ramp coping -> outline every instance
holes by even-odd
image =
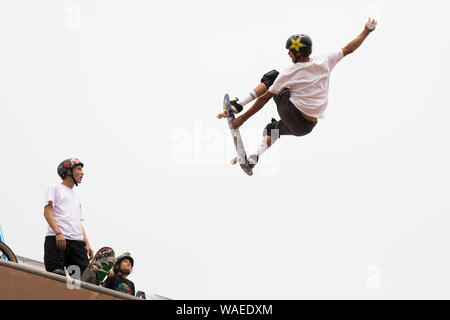
[[[15,263],[7,261],[0,260],[0,265],[9,268],[14,269],[47,278],[53,280],[65,283],[69,280],[73,282],[74,280],[67,276],[65,278],[64,276],[48,272],[39,268],[40,265],[44,266],[41,262],[17,256],[20,263]],[[93,291],[126,300],[144,300],[139,298],[126,294],[99,286],[81,281],[75,280],[79,282],[80,287],[88,290]],[[168,298],[162,297],[157,295],[149,294],[147,296],[147,300],[169,300]],[[28,262],[35,265],[33,267],[25,264],[23,264]]]

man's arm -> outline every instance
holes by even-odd
[[[90,246],[89,242],[88,240],[83,226],[82,225],[83,237],[86,244],[86,249],[88,253],[90,259],[92,259],[94,255],[94,253],[91,247]]]
[[[251,108],[247,110],[244,114],[234,120],[233,124],[233,129],[237,129],[246,121],[252,116],[260,110],[275,94],[271,93],[268,89],[266,92],[257,99]]]
[[[345,56],[354,52],[362,44],[369,34],[375,30],[375,26],[377,25],[377,21],[373,19],[371,22],[369,18],[369,22],[365,25],[363,32],[352,41],[345,46],[346,47],[342,48],[343,51],[343,55]],[[373,25],[373,29],[369,29],[369,25]]]
[[[50,200],[49,202],[44,208],[44,216],[48,224],[53,231],[57,234],[61,233],[61,231],[58,225],[57,224],[53,214],[53,208],[52,203]]]
[[[47,222],[51,229],[55,232],[56,236],[56,246],[60,249],[65,251],[66,243],[64,236],[63,236],[59,227],[57,224],[53,214],[53,206],[51,201],[49,201],[47,205],[44,208],[44,216]]]

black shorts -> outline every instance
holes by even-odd
[[[84,241],[68,240],[66,238],[66,249],[64,250],[57,248],[56,243],[56,236],[48,236],[45,238],[44,249],[44,263],[46,271],[50,272],[56,269],[64,270],[64,267],[68,267],[72,265],[77,265],[80,269],[81,274],[89,264],[88,254],[86,248],[86,244]]]
[[[313,130],[317,123],[306,119],[298,108],[294,106],[290,100],[290,90],[286,88],[273,98],[277,106],[277,109],[281,119],[277,123],[275,129],[279,129],[279,136],[286,135],[303,136],[309,134]]]

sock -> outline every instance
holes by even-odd
[[[264,137],[263,141],[258,145],[256,153],[259,162],[259,159],[264,152],[269,148],[267,144],[266,143],[266,137]],[[270,139],[270,144],[272,145],[277,141],[279,137],[278,135],[279,133],[277,128],[276,130],[272,130],[272,135]],[[273,118],[272,120],[274,120]]]
[[[258,157],[258,161],[259,159],[264,152],[268,149],[267,145],[264,140],[263,142],[261,142],[257,148],[256,154]]]
[[[257,94],[253,91],[248,94],[242,99],[237,102],[242,106],[244,106],[250,102],[256,99],[257,98]]]
[[[258,158],[254,159],[253,155],[250,156],[249,163],[252,165],[256,165],[259,160],[260,156],[268,149],[266,144],[263,140],[257,148],[257,150],[254,155]]]

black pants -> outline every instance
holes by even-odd
[[[52,272],[56,269],[64,270],[64,267],[68,267],[72,265],[78,266],[80,269],[81,274],[89,264],[88,254],[86,248],[86,244],[84,241],[68,240],[66,238],[66,249],[64,250],[57,248],[56,243],[56,236],[48,236],[45,238],[44,249],[44,262],[46,271]]]
[[[271,129],[278,129],[279,138],[283,135],[287,135],[302,136],[309,134],[313,130],[317,123],[312,122],[306,119],[298,109],[292,103],[289,99],[290,97],[290,89],[283,89],[280,93],[273,98],[277,106],[278,113],[281,119],[278,121],[272,118],[272,122],[267,125],[264,131],[264,135],[272,136]]]

